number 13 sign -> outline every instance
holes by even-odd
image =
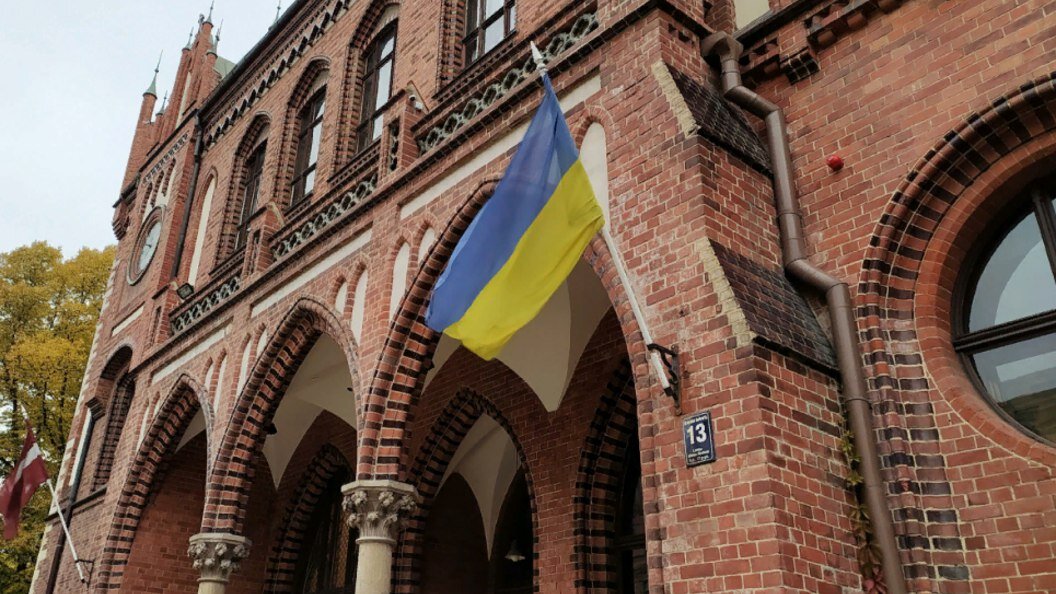
[[[716,460],[713,427],[710,412],[702,412],[683,419],[683,433],[685,446],[687,466],[691,467],[711,462]]]

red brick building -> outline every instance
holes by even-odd
[[[218,57],[208,18],[184,52],[169,103],[157,113],[154,85],[145,95],[112,225],[120,246],[59,483],[92,592],[739,592],[1056,592],[1056,183],[1049,177],[1056,162],[1056,3],[949,0],[300,0],[237,65]],[[542,95],[528,43],[538,43],[614,239],[615,252],[596,237],[564,287],[497,359],[486,363],[422,324],[430,290],[459,238],[494,188]],[[57,523],[51,522],[41,550],[33,592],[84,592]],[[714,448],[714,460],[702,464],[699,438]]]

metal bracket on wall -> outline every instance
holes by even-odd
[[[677,347],[670,349],[655,343],[651,343],[646,346],[650,350],[658,353],[665,369],[668,385],[664,387],[664,391],[674,402],[676,415],[682,415],[681,398],[681,362],[680,357],[677,351]]]

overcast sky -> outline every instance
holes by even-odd
[[[6,0],[0,26],[0,158],[0,252],[41,239],[61,248],[68,258],[83,246],[98,248],[116,242],[110,227],[113,204],[117,200],[143,91],[148,87],[159,52],[164,51],[158,85],[159,100],[171,89],[180,52],[200,14],[208,12],[210,0],[61,0],[43,3],[33,0]],[[217,0],[212,21],[218,26],[223,21],[219,55],[237,62],[266,31],[275,19],[276,2],[269,0]],[[283,9],[292,2],[283,0]]]

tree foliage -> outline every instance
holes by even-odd
[[[113,259],[113,247],[102,250],[82,249],[75,257],[64,260],[60,250],[41,241],[0,254],[0,474],[6,477],[19,456],[25,433],[20,409],[24,407],[30,416],[51,477],[55,477],[63,455]],[[50,501],[50,494],[42,488],[24,512],[18,538],[10,542],[0,541],[0,594],[22,593],[28,590]]]

